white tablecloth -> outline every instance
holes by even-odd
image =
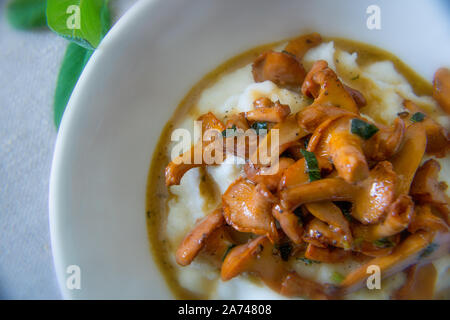
[[[48,213],[48,199],[49,177],[54,146],[57,132],[53,123],[53,98],[58,71],[68,42],[46,29],[41,31],[16,31],[9,26],[5,18],[5,0],[0,0],[0,299],[60,299],[60,295],[53,265],[49,232]],[[112,0],[111,5],[113,20],[117,20],[136,0]]]

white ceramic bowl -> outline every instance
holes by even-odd
[[[252,47],[316,30],[324,35],[344,37],[367,42],[389,50],[430,80],[435,70],[442,65],[450,66],[450,10],[446,1],[424,1],[330,0],[312,1],[288,0],[284,1],[262,0],[142,0],[135,5],[112,29],[91,58],[76,87],[63,118],[57,140],[51,175],[49,206],[52,246],[57,275],[64,298],[135,298],[171,298],[172,295],[156,267],[150,252],[145,217],[145,199],[147,176],[154,148],[163,127],[184,95],[202,76],[227,59]],[[366,26],[366,8],[375,3],[381,8],[381,30],[369,30]],[[81,289],[69,290],[66,285],[69,265],[78,265],[81,271]]]

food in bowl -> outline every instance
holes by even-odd
[[[370,45],[344,39],[328,38],[315,33],[253,49],[226,62],[197,83],[185,97],[164,129],[151,165],[147,189],[148,229],[154,255],[176,297],[192,299],[276,299],[281,298],[338,299],[443,299],[450,297],[449,204],[446,184],[450,181],[449,140],[450,70],[443,68],[436,72],[433,86],[424,80],[392,54]],[[184,135],[175,129],[184,129],[184,133],[200,132],[198,140],[171,141]]]

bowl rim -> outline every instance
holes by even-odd
[[[90,58],[79,78],[68,102],[59,127],[55,143],[51,166],[49,184],[49,196],[48,200],[49,210],[49,219],[50,241],[53,263],[60,292],[63,299],[69,299],[73,298],[72,291],[67,289],[66,284],[66,275],[63,271],[62,245],[60,244],[59,237],[60,224],[58,210],[59,207],[58,200],[62,182],[60,174],[64,151],[68,145],[67,143],[70,138],[69,130],[74,124],[74,119],[80,111],[79,103],[77,102],[83,94],[83,88],[93,72],[97,63],[106,52],[101,48],[108,46],[114,46],[121,42],[121,37],[126,36],[126,30],[134,19],[141,11],[157,4],[161,0],[139,0],[132,5],[117,21],[108,32]]]
[[[65,152],[70,146],[73,134],[72,130],[78,122],[76,118],[84,111],[79,102],[80,98],[84,96],[84,91],[99,62],[104,56],[109,55],[110,49],[117,46],[126,35],[132,21],[143,11],[150,11],[154,5],[164,2],[160,0],[139,0],[132,5],[128,10],[112,27],[93,54],[84,69],[72,93],[63,116],[56,138],[50,173],[49,194],[49,217],[50,235],[52,256],[58,283],[61,294],[63,299],[69,299],[74,298],[74,291],[67,289],[66,284],[65,262],[63,249],[66,248],[61,241],[61,219],[64,215],[59,209],[63,208],[60,201],[60,195],[65,188],[61,170]],[[110,46],[109,50],[98,50],[107,48],[105,46]]]

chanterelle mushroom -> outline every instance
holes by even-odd
[[[433,213],[430,204],[425,204],[423,205],[416,205],[414,208],[415,213],[414,214],[411,222],[408,228],[409,232],[413,233],[419,230],[430,231],[434,231],[449,232],[449,227],[445,221],[441,218],[434,214]]]
[[[409,189],[417,169],[421,163],[425,150],[427,141],[425,131],[423,127],[419,122],[408,127],[406,131],[403,145],[401,148],[390,160],[393,166],[393,170],[397,174],[398,180],[397,178],[396,194],[409,194]]]
[[[308,242],[320,247],[327,247],[328,245],[346,249],[350,249],[351,245],[347,236],[343,233],[335,232],[333,225],[328,225],[317,218],[313,218],[305,227],[305,232],[303,236],[303,241]]]
[[[297,244],[301,244],[303,242],[302,237],[304,231],[302,222],[301,218],[291,211],[283,208],[278,204],[274,205],[272,210],[272,214],[279,223],[283,231],[293,243]]]
[[[347,258],[351,257],[352,253],[351,250],[345,250],[341,248],[338,248],[330,246],[326,248],[319,247],[311,243],[309,243],[306,250],[304,254],[305,258],[315,261],[318,261],[328,263],[336,263],[345,261]]]
[[[257,184],[259,183],[263,184],[271,191],[276,191],[278,187],[280,181],[283,175],[285,170],[292,165],[295,161],[291,158],[281,157],[278,164],[278,170],[274,173],[269,172],[270,167],[256,166],[249,162],[244,167],[244,169],[248,179]]]
[[[395,186],[397,178],[391,163],[387,161],[383,161],[378,163],[370,172],[369,178],[361,182],[353,199],[354,205],[352,212],[352,216],[363,224],[371,224],[379,222],[391,204],[395,199]]]
[[[352,96],[340,80],[334,71],[328,67],[327,61],[320,60],[314,63],[312,68],[306,76],[305,81],[302,86],[302,90],[303,94],[315,98],[314,103],[315,104],[333,105],[357,114],[359,111],[358,107]]]
[[[340,241],[345,249],[348,249],[352,246],[353,238],[348,221],[344,216],[342,212],[333,202],[328,201],[319,202],[309,203],[305,205],[306,209],[314,216],[318,219],[326,223],[330,226],[334,233],[342,237]]]
[[[354,207],[352,211],[352,216],[356,219],[365,224],[377,223],[384,215],[386,210],[395,199],[395,193],[396,173],[392,170],[392,166],[388,161],[378,163],[370,172],[369,177],[356,185],[347,183],[346,181],[340,178],[328,178],[315,181],[280,191],[281,204],[283,208],[293,209],[303,204],[320,201],[350,201],[354,203]]]
[[[394,201],[386,211],[386,216],[382,222],[376,224],[366,225],[357,225],[353,230],[355,238],[360,238],[369,241],[374,241],[378,239],[389,237],[401,232],[407,228],[412,219],[414,211],[414,204],[409,196],[402,195]]]
[[[184,154],[179,156],[168,164],[165,170],[165,181],[167,186],[175,185],[179,185],[182,177],[189,170],[196,167],[199,167],[207,165],[203,161],[203,151],[211,141],[203,141],[201,150],[200,148],[198,149],[202,152],[201,157],[202,160],[201,163],[195,163],[194,159],[195,159],[194,153],[196,148],[193,146]],[[210,112],[198,118],[198,121],[202,121],[202,134],[211,129],[215,130],[219,133],[226,129],[221,121],[217,119],[213,113]],[[189,161],[185,161],[186,158]]]
[[[426,132],[427,140],[426,152],[440,158],[444,157],[450,149],[450,135],[447,129],[446,129],[433,119],[426,115],[425,111],[418,107],[416,104],[409,100],[405,100],[403,103],[404,107],[411,113],[408,116],[408,122],[412,124],[411,119],[414,114],[419,113],[425,115],[425,118],[419,122],[419,125],[423,126]]]
[[[450,200],[443,189],[442,189],[438,179],[440,168],[440,163],[433,159],[429,159],[418,169],[411,186],[411,194],[415,200],[421,203],[428,203],[435,207],[445,216],[446,221],[448,221],[448,217],[450,210]]]
[[[176,259],[177,263],[183,266],[189,265],[192,261],[197,255],[204,246],[210,235],[216,230],[225,224],[225,220],[222,213],[222,209],[223,208],[219,207],[203,219],[196,225],[192,231],[188,233],[178,248],[176,255]]]
[[[305,53],[312,48],[318,46],[322,41],[320,34],[316,33],[311,33],[313,34],[308,34],[294,39],[290,41],[287,45],[284,50],[294,55],[299,59],[302,59]]]
[[[280,86],[295,87],[293,88],[300,87],[303,82],[306,73],[302,65],[296,57],[288,53],[268,51],[263,53],[256,58],[252,66],[252,71],[255,82],[261,82],[269,80]]]
[[[277,292],[287,296],[305,296],[314,299],[330,299],[335,289],[331,287],[322,285],[311,280],[302,277],[296,273],[289,270],[288,266],[284,262],[280,256],[279,250],[263,235],[249,242],[235,247],[227,255],[223,263],[221,271],[221,278],[225,281],[232,279],[242,273],[247,272],[258,275],[264,283]]]
[[[271,241],[276,242],[278,239],[278,233],[276,227],[275,221],[271,213],[272,206],[276,199],[265,186],[261,184],[256,185],[249,181],[242,178],[239,178],[229,187],[222,197],[224,216],[228,224],[237,230],[243,232],[249,232],[260,235],[266,235]]]
[[[281,258],[276,253],[273,245],[268,238],[264,236],[261,236],[245,244],[234,247],[227,255],[222,265],[221,274],[222,280],[226,281],[235,277],[244,272],[256,273],[262,280],[274,290],[279,291],[282,280],[286,274],[285,267]]]
[[[273,104],[267,107],[259,107],[247,112],[246,115],[247,120],[251,121],[268,122],[280,122],[284,121],[291,111],[289,105],[283,105],[278,101]]]
[[[404,141],[404,136],[406,131],[406,127],[404,121],[400,118],[396,118],[394,122],[392,127],[388,127],[377,125],[380,129],[373,137],[369,139],[364,141],[363,146],[364,153],[368,159],[376,161],[382,161],[391,158],[394,154],[398,152],[402,145]]]
[[[356,191],[356,187],[348,183],[344,180],[340,178],[327,178],[325,179],[317,180],[306,184],[298,185],[298,186],[283,190],[280,193],[281,205],[285,208],[294,209],[303,204],[313,202],[330,200],[328,201],[351,201],[354,199]]]
[[[368,277],[367,271],[370,266],[374,265],[380,268],[382,278],[386,278],[393,274],[406,268],[416,263],[422,253],[433,240],[435,234],[421,231],[407,237],[404,241],[397,246],[392,253],[386,256],[378,257],[371,260],[357,269],[348,274],[340,285],[342,294],[346,294],[357,290],[365,285]]]
[[[367,161],[362,148],[362,138],[350,131],[351,122],[354,117],[348,115],[344,115],[324,122],[317,128],[310,141],[314,141],[308,145],[308,151],[312,151],[320,155],[330,158],[334,165],[340,177],[350,183],[353,183],[365,179],[369,173],[369,169]]]
[[[353,116],[357,117],[357,114],[352,113],[344,109],[333,106],[327,105],[317,104],[313,104],[299,111],[296,116],[299,126],[308,132],[312,133],[324,122],[329,119],[333,119],[345,115]]]

